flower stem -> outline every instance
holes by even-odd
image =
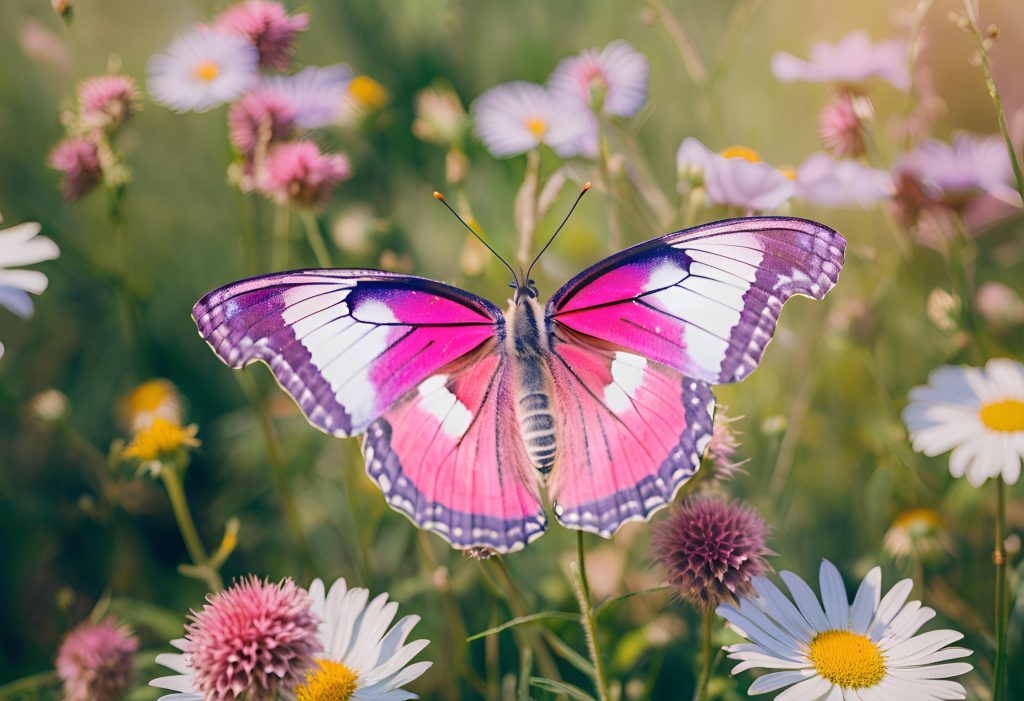
[[[527,615],[528,611],[525,601],[519,589],[512,578],[501,556],[497,554],[485,561],[495,570],[497,583],[499,593],[506,601],[513,616],[520,617]],[[521,641],[520,647],[527,642],[533,647],[537,664],[541,672],[546,678],[557,681],[561,680],[556,663],[539,635],[535,631],[527,629],[513,634]]]
[[[1007,638],[1009,603],[1008,599],[1009,587],[1007,572],[1005,544],[1006,500],[1006,492],[1004,480],[1001,476],[996,478],[997,492],[997,510],[995,528],[995,548],[993,554],[995,569],[995,616],[996,650],[994,668],[992,701],[1002,701],[1005,697],[1007,658]]]
[[[321,231],[315,215],[310,210],[301,210],[300,216],[305,228],[308,242],[313,251],[318,263],[321,268],[329,268],[333,267],[330,255],[323,239]]]
[[[220,576],[209,564],[209,557],[198,533],[188,505],[179,470],[173,466],[165,466],[160,471],[160,477],[166,489],[178,527],[181,533],[190,557],[196,567],[203,571],[203,575],[211,591],[215,592],[221,590],[223,586]]]
[[[590,602],[590,589],[586,571],[583,532],[577,530],[577,562],[571,567],[573,588],[576,594],[581,614],[581,624],[583,628],[591,661],[594,666],[594,680],[597,693],[600,701],[610,701],[610,696],[607,689],[606,675],[597,635],[597,627],[593,609]]]
[[[260,271],[260,265],[255,242],[253,227],[252,202],[249,194],[239,190],[237,194],[237,198],[239,213],[239,228],[247,275],[257,275]]]
[[[280,206],[275,208],[274,212],[272,249],[271,254],[271,267],[275,272],[287,269],[289,257],[290,218],[288,210]]]
[[[695,701],[704,701],[707,697],[707,690],[711,674],[712,648],[712,613],[709,611],[704,611],[702,618],[702,659],[700,673],[695,695]]]
[[[257,418],[271,468],[275,490],[284,512],[286,526],[293,542],[297,548],[305,575],[309,575],[314,569],[314,561],[311,548],[304,531],[299,510],[294,498],[288,479],[288,472],[283,453],[266,408],[252,377],[245,370],[236,374],[240,384],[250,403]]]

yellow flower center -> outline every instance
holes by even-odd
[[[845,630],[830,630],[818,634],[810,644],[809,657],[817,672],[825,679],[844,688],[863,688],[872,687],[880,683],[885,676],[886,668],[885,660],[877,646],[868,637]]]
[[[184,447],[196,447],[201,444],[195,437],[198,430],[197,425],[181,426],[158,417],[148,427],[144,428],[137,433],[129,445],[124,448],[121,455],[125,459],[136,459],[142,461],[149,461],[156,460],[162,456],[176,451]]]
[[[539,139],[543,137],[548,127],[547,123],[543,119],[536,117],[532,117],[527,120],[526,125],[527,129],[536,137]]]
[[[927,508],[915,508],[902,513],[894,520],[894,526],[910,530],[919,530],[940,527],[942,523],[941,517],[937,511]]]
[[[986,404],[980,409],[980,417],[983,424],[991,430],[1001,432],[1017,432],[1024,431],[1024,401],[1010,399]]]
[[[298,701],[350,701],[358,687],[358,675],[341,663],[321,658],[317,662],[318,667],[306,675],[305,682],[298,687],[295,692]]]
[[[217,78],[220,72],[220,66],[214,61],[208,60],[200,63],[194,68],[193,73],[197,79],[207,82],[212,82]]]
[[[781,167],[777,169],[783,176],[792,181],[795,181],[797,176],[795,169],[788,167]]]
[[[725,149],[720,152],[721,156],[727,159],[739,158],[754,163],[760,162],[761,160],[758,154],[751,148],[744,146],[737,145]]]
[[[166,402],[176,402],[176,392],[174,387],[169,381],[158,379],[145,382],[130,392],[125,399],[125,408],[127,413],[132,416],[146,412],[155,412],[164,406]]]
[[[386,88],[374,79],[367,76],[360,75],[355,77],[349,82],[348,91],[350,97],[361,103],[374,109],[379,109],[388,103],[390,96]]]

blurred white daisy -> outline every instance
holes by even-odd
[[[761,160],[757,153],[750,148],[737,146],[715,153],[697,139],[688,136],[682,143],[677,153],[677,168],[681,178],[704,186],[709,203],[737,207],[753,211],[772,211],[790,199],[795,191],[793,177]]]
[[[786,52],[779,52],[773,55],[771,61],[772,71],[778,79],[787,82],[795,81],[832,82],[844,86],[855,84],[877,77],[886,80],[896,88],[904,91],[910,89],[911,81],[908,60],[910,45],[907,40],[901,39],[873,43],[869,35],[863,31],[853,31],[836,43],[818,42],[811,47],[809,62]]]
[[[963,685],[948,678],[968,673],[973,667],[965,662],[948,662],[972,654],[969,649],[947,646],[964,636],[953,629],[916,633],[936,612],[917,601],[905,602],[914,585],[910,579],[900,581],[882,598],[881,594],[881,568],[875,567],[865,576],[851,605],[838,570],[826,559],[820,567],[821,603],[807,583],[791,572],[780,572],[793,601],[765,577],[752,578],[756,596],[742,597],[739,608],[721,604],[716,612],[727,620],[735,631],[751,642],[725,647],[729,658],[740,662],[732,671],[733,675],[752,668],[778,670],[760,676],[748,690],[749,696],[788,688],[774,698],[794,701],[935,701],[967,698]]]
[[[420,619],[416,615],[405,616],[392,626],[398,607],[397,602],[389,602],[386,592],[369,601],[369,591],[362,588],[349,589],[344,579],[338,579],[327,592],[322,581],[316,578],[308,590],[312,613],[320,620],[318,636],[322,651],[316,658],[313,666],[289,693],[298,701],[401,701],[418,698],[416,694],[402,688],[422,675],[433,664],[428,661],[409,664],[430,642],[423,639],[406,643],[406,639]],[[162,696],[161,701],[201,701],[186,654],[161,654],[156,661],[180,674],[155,680],[150,683],[179,693]],[[185,640],[175,640],[171,644],[184,651],[188,646]]]
[[[543,86],[523,81],[515,81],[500,85],[485,92],[475,102],[475,120],[476,132],[488,150],[497,157],[509,157],[524,153],[545,144],[563,156],[577,155],[579,143],[591,130],[596,129],[596,123],[587,106],[578,101],[557,97]]]
[[[966,477],[973,486],[980,486],[989,478],[1002,477],[1007,484],[1015,484],[1019,478],[1024,450],[1024,366],[1009,359],[991,359],[983,368],[944,366],[932,372],[927,385],[911,389],[910,402],[902,414],[914,449],[930,457],[952,450],[948,468],[954,477]]]
[[[51,239],[39,235],[41,226],[37,223],[28,222],[0,231],[0,305],[25,319],[32,315],[34,309],[29,293],[40,294],[48,287],[48,278],[44,273],[33,270],[13,269],[17,266],[29,265],[57,258],[60,253],[58,246]]]
[[[796,172],[796,197],[810,203],[827,206],[848,206],[853,205],[865,207],[889,198],[894,192],[893,177],[886,171],[876,169],[851,159],[838,160],[820,151],[808,157]]]
[[[179,112],[204,112],[235,99],[256,85],[259,80],[258,68],[259,52],[244,36],[206,28],[200,28],[178,38],[165,50],[151,57],[147,68],[149,92],[157,102]]]
[[[310,66],[292,75],[285,76],[277,75],[263,77],[260,90],[282,99],[293,111],[295,124],[302,128],[317,128],[326,126],[338,120],[346,106],[349,85],[353,78],[353,72],[349,66],[341,64],[322,67]]]
[[[637,113],[644,104],[648,86],[649,66],[646,57],[626,41],[619,40],[611,43],[601,50],[589,49],[577,55],[562,60],[549,78],[548,84],[553,93],[579,100],[607,114],[626,118]]]

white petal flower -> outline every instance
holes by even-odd
[[[626,41],[619,40],[611,43],[601,50],[588,49],[575,56],[563,59],[549,78],[548,84],[553,93],[581,101],[588,105],[593,105],[595,96],[600,96],[600,108],[604,113],[615,116],[628,117],[637,113],[643,105],[647,94],[649,67],[646,57]]]
[[[951,450],[949,469],[954,477],[966,477],[973,486],[981,486],[987,479],[1002,476],[1008,485],[1016,483],[1020,476],[1024,449],[1024,365],[1008,359],[992,359],[982,368],[943,366],[931,373],[928,385],[914,388],[910,393],[910,402],[902,414],[914,449],[931,457]]]
[[[701,175],[709,203],[736,207],[761,212],[774,210],[790,199],[796,190],[793,180],[783,172],[762,161],[753,150],[745,147],[734,147],[719,153],[713,152],[695,138],[687,137],[682,143],[677,153],[677,168],[682,177],[690,179]]]
[[[348,588],[344,579],[338,579],[327,591],[321,579],[315,579],[309,589],[312,611],[320,619],[319,638],[323,650],[315,668],[307,673],[304,683],[288,692],[299,701],[402,701],[419,697],[401,687],[420,677],[433,663],[426,661],[409,664],[430,642],[424,639],[406,642],[407,637],[420,619],[416,615],[405,616],[392,626],[398,607],[397,602],[389,602],[386,592],[369,601],[368,589]],[[150,685],[177,692],[160,697],[160,701],[202,701],[202,696],[196,691],[186,654],[162,654],[157,656],[156,662],[179,674],[153,680]],[[185,652],[187,645],[186,640],[173,640],[170,644]]]
[[[33,312],[33,305],[28,293],[40,294],[47,288],[48,278],[44,273],[33,270],[13,269],[17,266],[29,265],[57,258],[60,252],[56,244],[51,239],[38,235],[41,227],[38,223],[28,222],[0,231],[0,304],[21,317],[28,318]]]
[[[716,610],[736,632],[751,642],[725,647],[729,658],[739,662],[731,673],[757,668],[775,670],[758,678],[747,691],[750,696],[788,688],[774,698],[804,701],[907,701],[937,701],[967,698],[964,686],[948,679],[969,672],[971,664],[948,661],[970,656],[971,650],[946,646],[964,637],[954,630],[941,630],[915,635],[921,626],[935,614],[916,601],[906,602],[914,584],[908,579],[898,583],[882,597],[881,592],[881,568],[873,568],[863,580],[851,605],[838,570],[826,559],[820,567],[821,603],[804,580],[790,572],[780,572],[793,600],[768,579],[756,576],[752,581],[756,595],[741,598],[739,608],[724,604]]]
[[[244,36],[205,28],[199,28],[175,40],[166,50],[151,57],[148,66],[148,89],[156,101],[178,112],[196,111],[203,112],[235,99],[256,85],[259,80],[258,68],[259,52]]]
[[[491,153],[499,157],[508,157],[525,153],[545,143],[564,157],[580,153],[581,143],[596,126],[593,116],[585,105],[577,101],[556,97],[543,86],[523,81],[515,81],[500,85],[485,92],[475,102],[475,122],[477,134]]]
[[[773,72],[778,79],[787,82],[794,81],[833,82],[842,84],[857,83],[876,77],[884,79],[900,90],[908,90],[911,84],[908,62],[909,43],[905,40],[895,40],[873,43],[866,32],[855,30],[834,44],[820,42],[811,47],[809,62],[785,52],[780,52],[773,55],[771,62]]]
[[[986,192],[1009,204],[1021,206],[1020,196],[1010,184],[1013,178],[1012,167],[1005,143],[999,135],[983,137],[958,132],[949,144],[929,139],[922,140],[913,151],[902,158],[896,165],[896,172],[910,174],[938,196],[949,194],[957,195],[979,190]]]
[[[864,207],[889,198],[892,194],[894,186],[892,176],[886,171],[873,168],[854,160],[838,160],[825,153],[818,152],[808,157],[796,172],[796,196],[804,201],[826,206],[843,206],[854,205]]]
[[[294,113],[294,121],[297,126],[304,128],[317,128],[326,126],[337,121],[345,110],[348,90],[353,74],[349,66],[342,64],[323,67],[311,66],[289,76],[267,76],[262,79],[260,89],[281,98],[287,103]]]

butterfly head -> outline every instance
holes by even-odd
[[[517,281],[508,285],[515,290],[513,300],[516,305],[520,305],[525,304],[527,299],[536,299],[539,293],[535,285],[535,280],[527,278],[525,275],[517,279]],[[520,278],[524,282],[517,282]]]

